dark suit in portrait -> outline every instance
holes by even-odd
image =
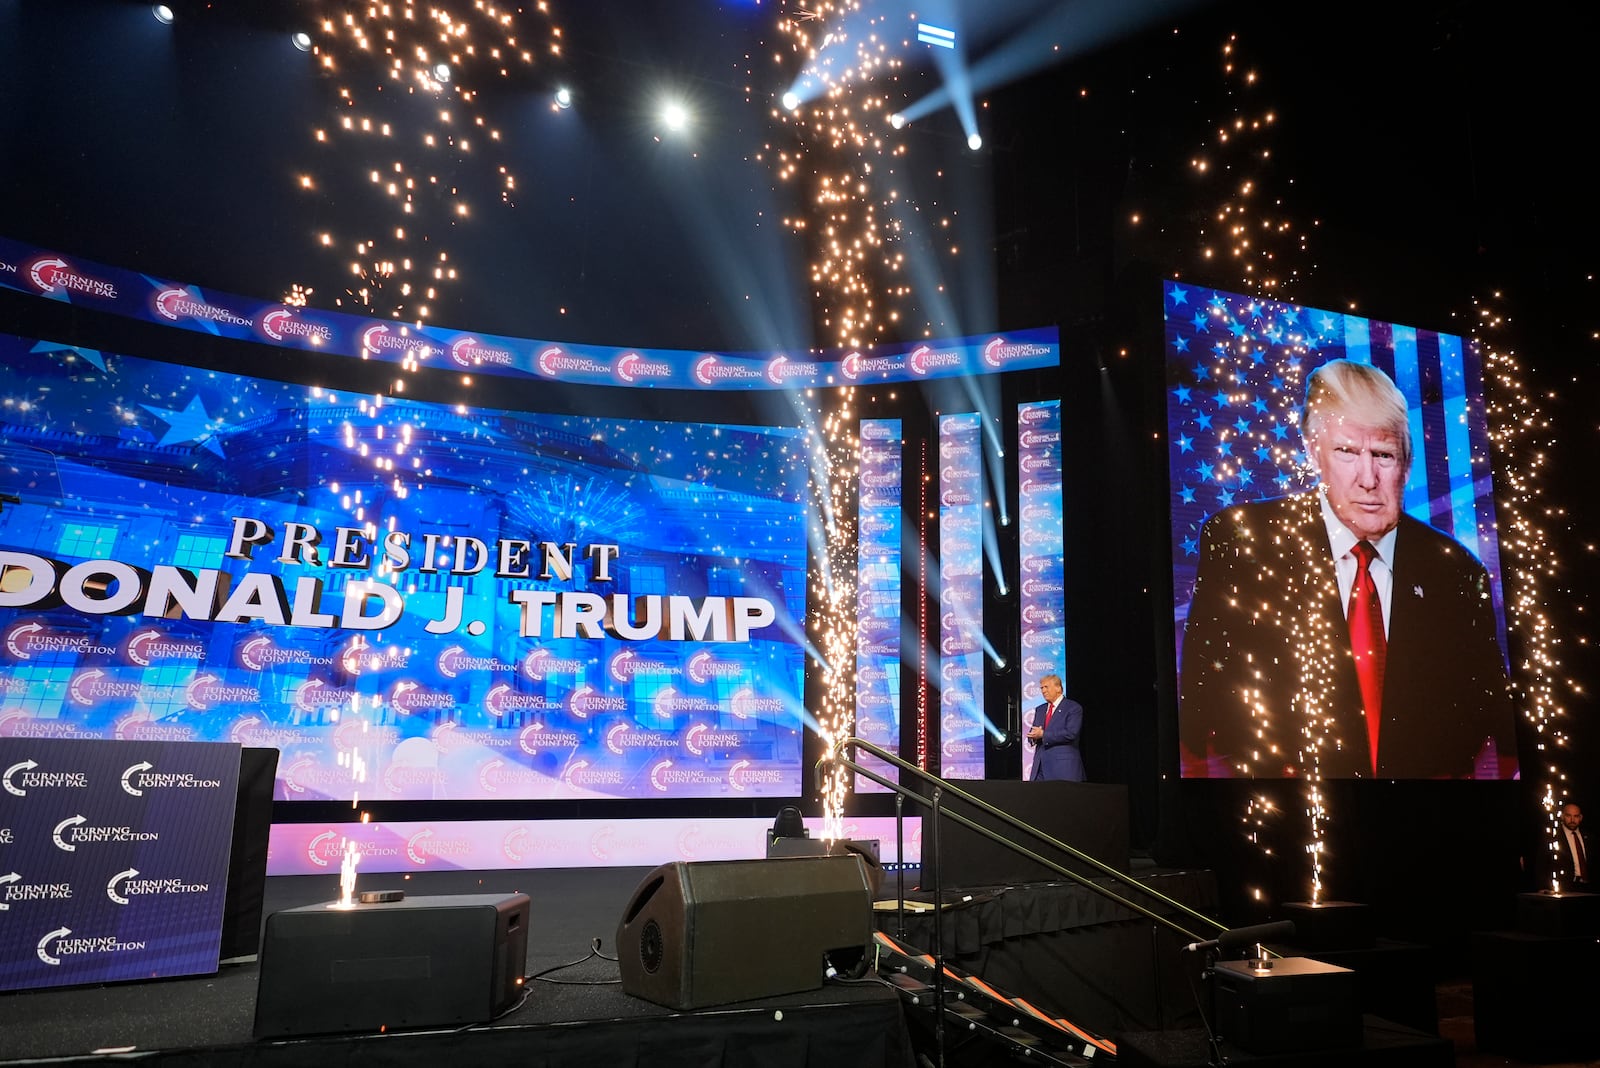
[[[1485,774],[1508,779],[1516,770],[1513,715],[1487,571],[1459,542],[1402,513],[1395,534],[1376,771],[1372,761],[1356,667],[1324,517],[1317,491],[1230,508],[1213,515],[1203,527],[1195,585],[1184,634],[1180,673],[1180,729],[1187,775],[1278,777],[1309,774],[1313,756],[1322,776],[1336,777],[1462,778],[1476,775],[1481,754],[1498,754],[1498,766]],[[1317,712],[1309,715],[1304,695],[1319,695]]]
[[[1034,755],[1030,779],[1036,781],[1085,781],[1086,775],[1079,744],[1083,720],[1083,708],[1078,702],[1062,697],[1053,715],[1049,715],[1049,702],[1042,703],[1034,710],[1033,723],[1044,728],[1042,737],[1034,744]]]

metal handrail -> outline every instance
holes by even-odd
[[[825,765],[835,764],[865,777],[904,798],[915,800],[941,815],[939,793],[948,793],[1018,831],[1029,835],[1126,886],[1136,890],[1220,933],[1228,930],[1227,926],[1062,842],[1036,828],[863,738],[845,737],[836,742],[832,750],[816,762],[817,785],[822,788]],[[1196,943],[1205,939],[1168,917],[1129,900],[1088,877],[1071,870],[986,827],[956,811],[942,810],[942,815],[996,843],[1075,882],[1089,890],[1174,931]],[[932,799],[887,779],[843,755],[846,748],[860,749],[934,787],[936,797]]]

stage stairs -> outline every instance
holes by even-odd
[[[1078,1068],[1082,1066],[1115,1063],[1116,1045],[1064,1019],[1054,1018],[1021,997],[1015,997],[948,963],[943,965],[943,1050],[954,1055],[958,1046],[968,1054],[977,1043],[989,1054],[973,1061],[966,1055],[951,1058],[962,1063],[996,1064],[993,1054],[1004,1054],[1013,1063],[1031,1063]],[[939,1001],[936,959],[878,931],[873,948],[876,973],[899,991],[909,1017],[922,1020],[930,1029],[937,1027],[936,1008]]]
[[[943,1068],[951,1064],[992,1065],[1003,1055],[1008,1062],[1080,1066],[1116,1060],[1116,1045],[1064,1019],[1055,1018],[1020,997],[1014,997],[948,964],[942,953],[943,882],[936,862],[924,878],[931,877],[935,951],[930,954],[904,945],[884,934],[875,935],[873,966],[901,991],[916,1042],[918,1024],[931,1023],[935,1059],[919,1053],[919,1061]],[[829,774],[840,769],[878,784],[896,795],[897,810],[907,800],[929,810],[922,833],[937,844],[942,821],[948,820],[1196,944],[1208,941],[1202,931],[1226,932],[1228,928],[1213,919],[999,809],[939,777],[864,739],[844,736],[815,764],[818,791],[826,793]],[[1116,890],[944,805],[948,796],[1048,849],[1055,856],[1071,859],[1111,881]],[[850,758],[859,749],[900,771],[898,783]],[[1124,896],[1128,892],[1161,905],[1170,915]],[[968,1051],[989,1055],[969,1061]],[[927,793],[911,788],[918,783]]]

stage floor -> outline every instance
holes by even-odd
[[[258,974],[256,962],[226,965],[214,976],[0,994],[0,1062],[129,1053],[144,1063],[181,1064],[439,1063],[514,1064],[701,1064],[718,1049],[730,1057],[745,1049],[809,1048],[805,1063],[910,1064],[910,1046],[895,993],[879,985],[834,985],[805,994],[748,1001],[717,1010],[681,1014],[622,993],[617,963],[588,955],[597,937],[606,956],[614,956],[617,921],[648,867],[365,875],[357,889],[404,888],[410,896],[526,892],[531,900],[527,971],[531,976],[570,962],[583,961],[531,983],[525,1002],[492,1023],[454,1031],[255,1042],[252,1034]],[[276,877],[267,880],[265,913],[338,899],[337,875]],[[828,1051],[851,1032],[869,1043],[844,1061]]]

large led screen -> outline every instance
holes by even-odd
[[[808,472],[799,429],[690,424],[456,407],[245,377],[0,335],[0,365],[8,370],[0,411],[0,647],[4,667],[0,735],[230,741],[280,748],[278,797],[291,800],[796,796],[800,794]]]
[[[1163,286],[1181,759],[1184,776],[1196,777],[1512,778],[1518,770],[1506,670],[1502,601],[1481,365],[1476,351],[1457,336],[1170,282]]]

